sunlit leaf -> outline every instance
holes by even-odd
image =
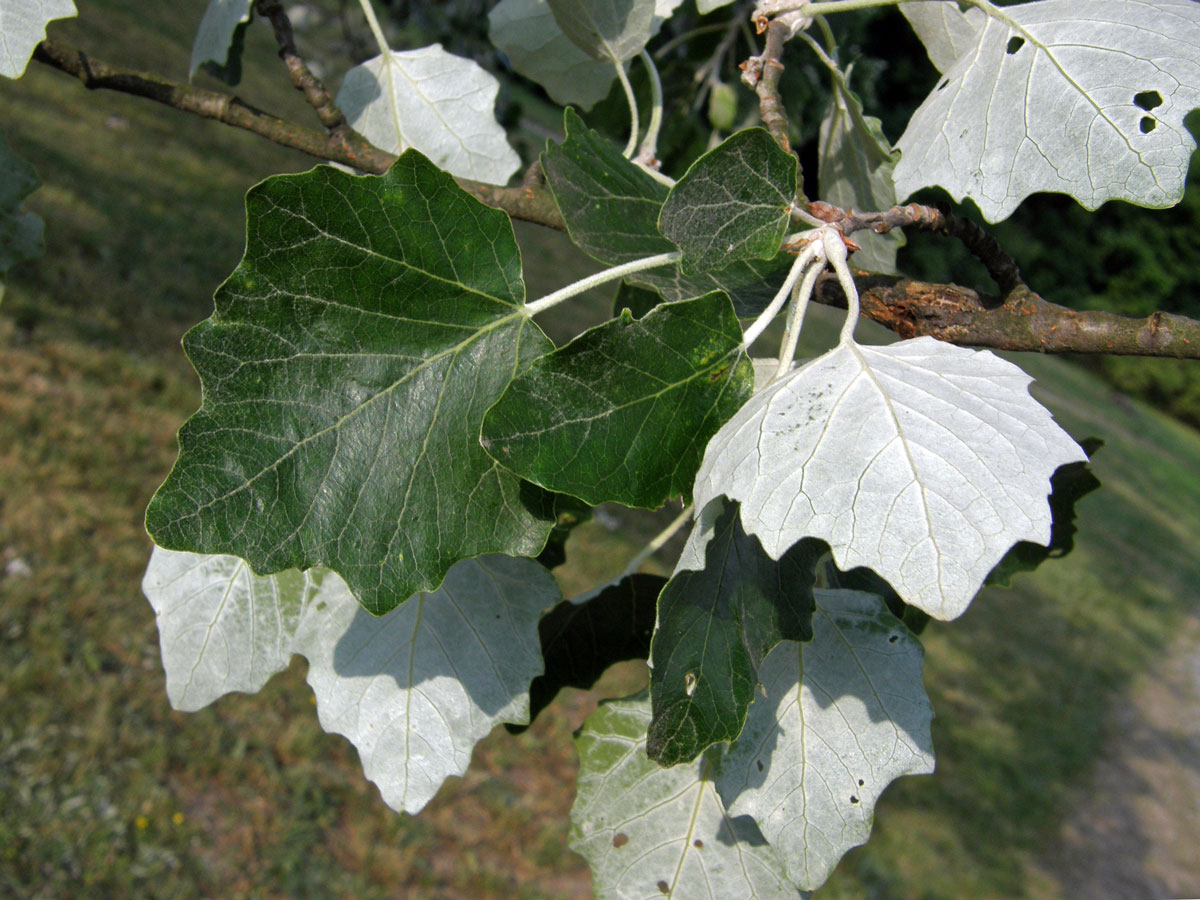
[[[591,866],[596,896],[616,900],[795,900],[801,896],[786,880],[782,861],[749,817],[730,817],[714,787],[717,758],[710,755],[690,764],[663,769],[645,755],[645,736],[650,717],[649,701],[641,697],[603,703],[585,724],[576,740],[580,761],[576,799],[571,812],[570,847],[585,857]]]
[[[979,7],[971,7],[964,11],[955,0],[911,0],[900,5],[900,10],[924,45],[932,63],[940,72],[945,73],[975,45],[979,30],[986,24],[987,15]]]
[[[775,559],[804,537],[816,537],[829,543],[839,569],[867,566],[886,579],[907,602],[942,620],[962,614],[990,571],[1016,541],[1047,543],[1051,536],[1050,477],[1060,465],[1086,459],[1083,452],[1028,393],[1029,375],[987,351],[969,350],[924,337],[880,347],[848,343],[791,372],[754,397],[710,442],[693,492],[698,509],[720,494],[740,501],[743,524]]]
[[[377,56],[349,70],[335,99],[353,127],[379,148],[395,154],[414,147],[442,169],[458,176],[503,186],[520,165],[520,159],[509,144],[504,130],[495,118],[494,107],[500,83],[473,61],[445,52],[439,43],[423,48]]]
[[[876,801],[889,783],[902,775],[932,773],[934,764],[930,727],[933,711],[922,685],[922,646],[875,596],[858,592],[817,590],[812,640],[801,645],[787,641],[774,649],[760,670],[765,693],[753,703],[744,731],[725,757],[717,786],[731,814],[752,816],[787,868],[788,877],[801,888],[816,889],[824,883],[845,851],[868,840]]]
[[[295,653],[305,656],[322,728],[345,736],[358,748],[366,776],[378,785],[385,801],[396,810],[417,813],[434,795],[447,777],[466,772],[474,745],[500,722],[528,722],[528,684],[542,669],[536,625],[544,610],[561,598],[550,574],[533,561],[499,556],[463,561],[454,567],[437,593],[419,595],[385,617],[375,619],[361,608],[342,580],[328,570],[291,571],[259,578],[240,559],[155,549],[142,586],[156,612],[169,698],[176,709],[194,711],[233,691],[257,692],[273,674],[286,668]]]
[[[1027,195],[1041,190],[1068,193],[1090,210],[1113,198],[1155,208],[1173,205],[1183,196],[1184,180],[1195,142],[1183,123],[1186,113],[1200,105],[1200,5],[1192,0],[1043,0],[1014,6],[985,6],[989,18],[912,118],[897,146],[903,154],[895,172],[897,194],[902,198],[923,187],[942,186],[956,199],[971,198],[989,222],[1005,219]]]
[[[35,46],[46,37],[46,27],[50,21],[75,16],[77,11],[73,0],[0,0],[0,75],[10,78],[22,77]]]

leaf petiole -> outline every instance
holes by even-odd
[[[649,78],[651,91],[651,112],[646,133],[639,148],[636,161],[647,166],[654,166],[657,156],[657,142],[663,118],[663,98],[662,85],[657,68],[652,57],[643,49],[639,56],[645,66]]]
[[[803,278],[794,289],[786,326],[785,334],[781,343],[778,366],[771,380],[773,382],[787,372],[794,358],[799,336],[808,304],[811,298],[816,281],[825,266],[814,261],[807,269]]]
[[[360,0],[360,5],[372,33],[380,50],[380,54],[386,57],[391,51],[379,21],[372,7],[370,0]]]
[[[748,349],[762,334],[789,298],[795,285],[803,274],[806,267],[824,251],[818,234],[815,240],[810,238],[808,244],[793,264],[784,282],[768,306],[744,333],[743,348]],[[811,236],[813,232],[804,232],[799,237]]]
[[[632,157],[638,146],[639,128],[639,115],[636,98],[623,63],[615,58],[613,64],[618,78],[625,93],[631,116],[631,129],[629,139],[623,153],[627,159]]]
[[[607,269],[582,279],[526,305],[523,310],[530,316],[536,315],[594,287],[616,280],[637,272],[668,265],[678,262],[682,255],[678,250],[636,260]]]

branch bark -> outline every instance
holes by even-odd
[[[271,23],[279,49],[279,54],[288,71],[294,87],[304,95],[307,101],[313,108],[322,124],[334,134],[351,130],[342,111],[336,105],[323,82],[312,72],[298,52],[290,19],[279,0],[255,0],[256,11]]]
[[[249,105],[236,96],[170,81],[154,74],[133,71],[114,66],[60,42],[45,40],[35,48],[33,59],[77,78],[89,90],[104,89],[146,98],[185,112],[249,131],[274,143],[297,150],[319,159],[343,164],[369,174],[384,174],[397,157],[375,147],[347,125],[330,133],[300,126]],[[565,231],[565,225],[548,189],[508,188],[457,178],[459,185],[488,205],[503,209],[516,217]]]
[[[799,158],[792,149],[788,135],[789,125],[779,86],[784,67],[781,59],[784,45],[793,33],[790,24],[779,18],[767,22],[764,18],[757,23],[759,32],[766,31],[765,47],[761,56],[751,57],[741,64],[743,83],[755,91],[759,99],[759,114],[764,126],[783,149]],[[796,204],[802,207],[808,202],[803,190],[803,168],[798,166]]]
[[[1020,283],[1000,299],[957,286],[928,284],[898,277],[860,273],[855,277],[860,291],[863,314],[905,337],[927,335],[957,344],[1026,351],[1118,354],[1200,359],[1200,322],[1167,313],[1156,313],[1145,319],[1134,319],[1099,311],[1077,311],[1048,302]],[[247,130],[266,139],[323,160],[341,163],[370,174],[383,174],[395,159],[346,126],[321,131],[300,126],[248,105],[236,96],[192,87],[149,74],[118,68],[59,42],[43,41],[34,51],[34,59],[77,78],[86,88],[111,90],[149,99],[182,111]],[[488,205],[504,210],[511,216],[561,230],[566,226],[547,187],[536,182],[514,187],[501,187],[458,178],[459,185]],[[816,300],[830,305],[846,307],[836,280],[825,278],[817,288]],[[880,224],[865,221],[864,228]]]
[[[958,345],[1050,353],[1091,353],[1200,359],[1200,322],[1170,313],[1157,312],[1146,318],[1134,318],[1098,310],[1079,311],[1051,303],[1021,284],[1001,298],[983,294],[962,286],[924,283],[897,276],[874,275],[856,272],[862,314],[904,337],[929,336]],[[835,278],[823,277],[814,294],[819,303],[845,308],[846,300]]]

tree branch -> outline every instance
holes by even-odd
[[[105,89],[153,100],[176,109],[249,131],[282,146],[298,150],[316,158],[342,164],[370,174],[383,174],[397,158],[375,147],[347,126],[344,130],[329,133],[297,125],[250,106],[235,96],[170,81],[154,74],[137,72],[116,67],[64,44],[47,40],[40,43],[32,54],[35,60],[77,78],[89,89]],[[488,205],[502,209],[514,216],[564,231],[565,224],[547,188],[499,187],[456,177],[461,187]]]
[[[299,53],[296,46],[291,22],[279,0],[255,0],[256,11],[271,23],[279,49],[279,55],[287,68],[293,84],[305,97],[307,101],[314,109],[321,123],[332,132],[337,133],[342,130],[350,130],[343,112],[338,108],[324,84],[309,68]]]
[[[973,221],[933,207],[916,204],[910,204],[876,212],[861,212],[845,210],[823,201],[809,203],[808,212],[820,220],[837,225],[847,236],[859,230],[870,230],[882,235],[897,227],[914,227],[920,230],[935,232],[958,239],[983,265],[1004,295],[1023,283],[1017,263],[1000,245],[994,237]]]
[[[898,277],[857,274],[863,314],[905,337],[927,335],[958,344],[1027,351],[1100,353],[1200,359],[1200,322],[1167,313],[1156,313],[1145,319],[1133,319],[1101,311],[1077,311],[1049,303],[1019,283],[1001,300],[953,285],[933,285]],[[347,126],[344,131],[324,132],[299,126],[252,107],[235,96],[202,89],[110,65],[59,42],[43,41],[34,51],[34,59],[79,79],[88,89],[104,89],[147,98],[179,110],[247,130],[280,145],[373,174],[384,173],[396,158],[372,145]],[[482,201],[515,217],[565,231],[565,224],[547,187],[534,177],[521,187],[500,187],[458,178],[457,183]],[[823,279],[816,292],[817,301],[845,308],[845,300],[835,279]],[[860,227],[877,227],[873,220]]]
[[[788,136],[788,121],[779,88],[779,84],[784,68],[781,58],[784,44],[793,35],[792,24],[778,18],[767,22],[764,18],[755,22],[759,32],[766,31],[766,40],[762,56],[752,56],[741,64],[743,83],[755,91],[759,99],[759,114],[764,126],[784,150],[795,155]],[[801,207],[808,202],[803,190],[803,169],[798,167],[796,204]]]
[[[1080,311],[1050,303],[1022,284],[1001,299],[955,285],[928,284],[902,277],[857,273],[855,280],[860,292],[861,313],[903,337],[929,336],[960,345],[1019,351],[1090,353],[1200,359],[1200,322],[1175,314],[1157,312],[1146,318],[1134,318],[1098,310]],[[846,300],[835,278],[823,277],[813,296],[823,304],[846,308]]]

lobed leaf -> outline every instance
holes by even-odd
[[[435,589],[457,560],[494,552],[533,556],[542,550],[553,522],[550,499],[494,462],[478,443],[483,416],[515,375],[552,345],[525,313],[519,254],[508,216],[474,200],[420,154],[410,150],[382,177],[355,177],[330,168],[268,179],[247,195],[248,238],[245,259],[216,294],[216,313],[187,334],[184,344],[203,384],[203,404],[180,431],[180,458],[147,511],[147,527],[161,547],[243,557],[259,574],[322,565],[338,571],[368,611],[382,614],[419,591]]]
[[[610,501],[653,510],[674,496],[688,495],[708,439],[751,396],[753,371],[741,348],[742,332],[727,295],[715,292],[696,299],[661,305],[639,320],[626,313],[579,336],[564,347],[538,359],[510,384],[483,420],[482,443],[494,459],[526,479],[549,490],[575,496],[592,505]]]
[[[736,133],[696,160],[671,190],[659,214],[659,228],[684,254],[680,266],[686,276],[722,269],[735,261],[750,259],[770,260],[778,254],[786,233],[797,185],[798,161],[794,155],[782,149],[765,129],[753,128]]]
[[[405,606],[379,619],[364,612],[341,579],[325,570],[290,571],[267,577],[255,576],[244,562],[232,556],[209,556],[154,549],[142,587],[156,612],[169,699],[176,709],[193,711],[232,691],[257,691],[273,674],[286,668],[293,654],[306,656],[322,729],[346,736],[358,749],[367,778],[378,784],[386,804],[399,811],[419,812],[448,777],[465,773],[475,744],[499,722],[528,722],[528,684],[542,669],[536,625],[544,610],[561,597],[547,570],[529,560],[494,555],[458,563],[437,592],[414,596]]]
[[[877,799],[890,782],[903,775],[932,773],[934,761],[930,728],[933,712],[922,685],[922,646],[875,596],[858,592],[817,590],[812,640],[803,644],[784,642],[773,650],[760,670],[765,692],[751,707],[745,730],[726,755],[717,787],[731,814],[752,816],[784,864],[789,878],[803,890],[820,888],[846,851],[868,840]]]
[[[577,114],[568,109],[565,114],[566,139],[559,145],[549,144],[541,159],[544,171],[573,243],[600,261],[614,265],[677,249],[658,229],[659,215],[669,190],[628,159],[610,141],[586,127]],[[751,316],[765,308],[784,279],[794,258],[782,252],[769,261],[751,260],[735,262],[718,271],[688,276],[674,265],[638,273],[629,278],[630,283],[655,289],[668,301],[690,299],[721,289],[730,295],[738,316]]]
[[[653,718],[648,731],[647,754],[660,765],[671,766],[690,761],[714,743],[734,740],[741,732],[758,685],[758,668],[773,646],[784,640],[804,641],[812,637],[814,563],[825,550],[815,542],[801,542],[776,561],[765,553],[757,539],[744,533],[735,505],[718,499],[705,508],[693,539],[703,543],[704,567],[699,571],[678,568],[660,595],[652,651],[651,691]],[[699,549],[685,550],[684,561],[698,557]]]
[[[336,99],[351,126],[379,148],[397,154],[409,148],[417,149],[437,166],[454,175],[503,186],[520,166],[520,159],[508,142],[506,134],[494,116],[494,106],[500,83],[475,62],[446,52],[439,43],[410,51],[390,51],[352,68],[346,75]]]
[[[774,382],[739,411],[710,442],[694,490],[698,508],[722,494],[739,501],[745,531],[758,537],[771,558],[779,558],[800,540],[812,536],[828,542],[839,569],[867,566],[888,581],[905,601],[940,619],[952,619],[964,611],[989,572],[1017,540],[1045,543],[1050,539],[1049,477],[1061,466],[1087,457],[1026,389],[1031,379],[1018,368],[986,351],[967,350],[926,337],[880,347],[845,344]]]
[[[73,0],[0,0],[0,77],[21,78],[36,45],[46,37],[46,27],[50,21],[77,16],[77,11]]]
[[[1031,192],[1052,191],[1071,194],[1089,211],[1114,198],[1150,207],[1172,206],[1182,197],[1185,175],[1195,142],[1183,123],[1185,114],[1200,105],[1200,5],[1191,0],[1042,0],[1010,7],[986,6],[987,22],[968,17],[974,38],[913,116],[898,145],[903,155],[895,170],[896,190],[902,198],[923,187],[943,186],[957,201],[969,196],[990,223],[1005,219]],[[937,42],[932,56],[943,61],[947,43]]]
[[[588,859],[597,896],[619,900],[731,900],[796,900],[800,895],[785,879],[783,864],[775,850],[766,844],[754,821],[747,817],[730,817],[714,787],[716,759],[708,757],[686,766],[663,769],[647,757],[645,750],[650,711],[645,696],[603,703],[584,725],[576,740],[580,761],[576,798],[571,813],[570,847]]]
[[[201,69],[231,85],[239,84],[241,76],[241,56],[243,51],[245,31],[253,17],[253,0],[209,0],[192,46],[189,70],[189,76],[193,77]]]

